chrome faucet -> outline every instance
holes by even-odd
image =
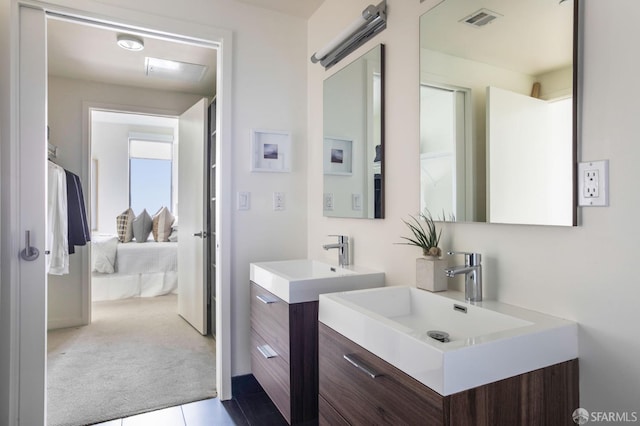
[[[481,254],[477,253],[457,252],[448,252],[449,255],[462,254],[465,256],[465,265],[461,266],[456,266],[445,269],[446,276],[451,278],[461,274],[465,274],[465,298],[467,302],[478,302],[482,301],[482,277]]]
[[[334,244],[326,244],[322,246],[324,250],[334,249],[334,248],[338,249],[338,262],[340,267],[343,267],[349,265],[349,242],[348,236],[340,235],[330,235],[338,238],[338,243]]]

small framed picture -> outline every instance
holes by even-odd
[[[290,172],[291,162],[291,144],[290,133],[282,131],[260,130],[251,129],[252,148],[251,155],[251,172]]]
[[[324,174],[335,175],[352,175],[352,149],[353,141],[348,139],[343,138],[325,137],[324,140],[324,155],[323,153]]]

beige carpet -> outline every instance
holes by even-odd
[[[49,331],[48,336],[48,363],[47,367],[48,391],[48,426],[85,425],[216,396],[215,381],[215,341],[210,337],[203,337],[176,313],[178,300],[175,295],[150,298],[140,298],[93,303],[93,321],[89,326]]]

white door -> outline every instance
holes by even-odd
[[[11,350],[11,400],[10,413],[12,420],[18,419],[19,425],[45,425],[46,353],[47,285],[44,247],[46,227],[46,172],[47,168],[46,145],[46,94],[47,86],[45,13],[41,10],[20,7],[19,32],[20,47],[19,52],[19,84],[18,113],[19,125],[17,150],[11,150],[11,167],[16,166],[16,173],[3,173],[9,177],[11,200],[7,209],[3,205],[3,213],[15,231],[10,233],[12,240],[11,253],[3,254],[3,268],[11,269],[12,286],[19,301],[19,309],[5,316],[18,325],[17,334],[11,343],[16,344],[18,350]],[[39,256],[23,258],[18,254],[25,248],[25,234],[30,231],[30,245],[39,250]],[[5,259],[10,259],[8,264],[4,264]]]
[[[208,101],[203,98],[179,117],[178,160],[178,220],[179,226],[178,249],[178,313],[202,334],[207,334],[207,305],[206,278],[205,246],[207,234],[205,192],[205,168],[207,164],[206,146],[207,136],[207,117]]]

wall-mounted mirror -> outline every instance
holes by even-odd
[[[383,96],[384,45],[379,45],[374,48],[325,80],[323,87],[323,112],[324,116],[323,129],[323,169],[324,177],[323,210],[324,216],[354,218],[382,218],[384,214],[383,173],[384,173]]]
[[[436,217],[444,216],[447,220],[500,223],[576,226],[574,170],[576,162],[576,74],[574,68],[577,0],[445,0],[420,17],[420,135],[421,209],[427,209]]]

